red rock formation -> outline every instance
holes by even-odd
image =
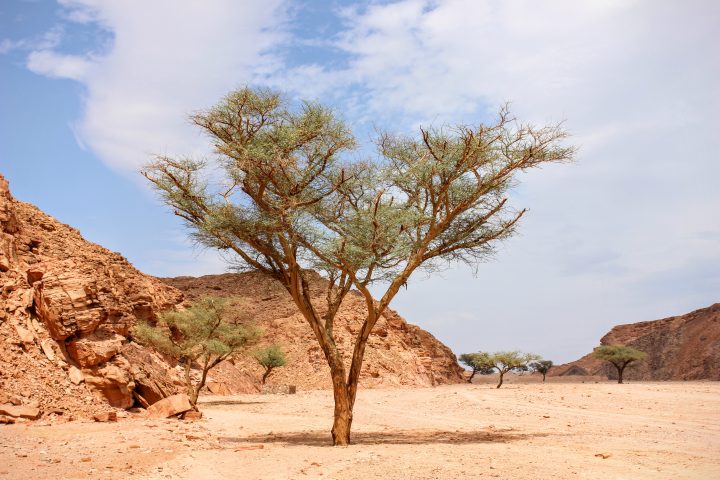
[[[182,300],[182,293],[136,270],[124,257],[84,240],[78,231],[57,221],[31,205],[13,199],[4,178],[0,176],[0,302],[0,331],[6,339],[6,346],[0,349],[0,388],[47,405],[64,406],[75,412],[86,414],[102,403],[95,400],[95,393],[115,407],[126,408],[135,403],[134,390],[139,389],[159,391],[142,373],[144,367],[135,355],[132,366],[125,354],[129,329],[139,319],[152,319],[160,310],[171,307]],[[172,373],[161,359],[153,358],[164,366],[164,387],[162,396],[175,390]]]
[[[602,345],[625,344],[645,352],[649,355],[646,360],[631,367],[625,373],[624,378],[639,380],[720,380],[720,303],[684,315],[658,320],[616,326],[599,341]],[[589,354],[576,361],[555,367],[551,371],[552,376],[573,374],[606,375],[613,380],[617,378],[616,370],[606,362],[600,361]]]
[[[190,301],[205,296],[232,297],[231,316],[238,323],[254,325],[264,333],[262,343],[278,343],[286,353],[288,360],[287,366],[275,369],[268,379],[270,385],[295,385],[302,389],[331,388],[329,369],[312,331],[294,304],[290,296],[278,281],[259,273],[244,273],[163,279],[169,284],[181,290]],[[361,387],[400,386],[427,386],[463,382],[463,369],[459,366],[452,351],[427,332],[407,322],[394,311],[388,310],[378,323],[369,339],[361,376]],[[210,373],[213,382],[224,384],[233,392],[258,391],[263,370],[255,361],[246,357],[240,357],[232,363],[227,362]],[[335,320],[335,332],[339,346],[344,353],[348,364],[352,350],[351,343],[358,332],[365,315],[365,300],[356,292],[351,292],[346,298]],[[322,313],[325,306],[324,280],[315,273],[310,281],[313,302]]]

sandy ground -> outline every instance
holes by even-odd
[[[252,395],[205,398],[203,408],[207,419],[194,423],[175,420],[153,421],[135,417],[108,424],[72,422],[49,426],[27,423],[0,427],[0,478],[27,479],[31,478],[248,479],[454,479],[473,478],[538,479],[720,479],[720,383],[708,382],[615,384],[611,383],[527,383],[512,383],[498,390],[488,383],[420,389],[366,390],[359,393],[354,420],[354,445],[343,449],[328,446],[332,401],[329,391],[300,392],[296,395]]]

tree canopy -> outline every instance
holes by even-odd
[[[285,366],[287,362],[284,351],[276,344],[273,344],[257,350],[252,354],[255,359],[265,370],[262,377],[261,382],[264,385],[268,377],[275,368]]]
[[[471,368],[471,374],[467,381],[472,384],[472,380],[477,373],[484,374],[491,374],[494,370],[494,365],[491,361],[489,354],[484,352],[478,352],[476,353],[468,353],[462,354],[458,357],[460,362]]]
[[[554,365],[553,361],[549,360],[536,360],[529,363],[529,367],[533,370],[541,374],[543,378],[543,382],[545,382],[546,376],[549,371]]]
[[[623,375],[625,368],[635,362],[641,361],[645,359],[647,355],[646,353],[628,346],[622,345],[600,345],[593,350],[593,354],[596,358],[610,362],[617,370],[618,376],[618,383],[623,384]]]
[[[208,371],[240,349],[255,342],[259,332],[240,325],[231,324],[223,318],[228,304],[226,299],[206,297],[183,310],[172,310],[161,313],[155,325],[143,321],[133,329],[133,338],[143,344],[150,346],[184,364],[186,385],[191,402],[195,406],[200,391],[205,384]],[[191,377],[191,368],[196,361],[199,365],[202,373],[199,381],[194,384]]]
[[[188,224],[196,241],[205,246],[222,250],[236,268],[263,271],[279,281],[287,290],[316,337],[330,368],[336,407],[332,432],[334,444],[349,444],[352,413],[367,340],[379,318],[416,269],[435,270],[455,261],[474,266],[491,256],[497,242],[512,236],[524,211],[510,208],[507,196],[518,172],[553,162],[567,161],[573,157],[573,148],[562,144],[567,135],[559,124],[539,127],[518,122],[504,106],[494,120],[474,126],[463,125],[421,128],[418,137],[381,132],[377,137],[378,161],[352,157],[357,143],[348,126],[326,107],[314,102],[289,103],[280,93],[263,89],[243,88],[232,92],[213,108],[192,116],[193,122],[208,134],[216,154],[214,161],[159,156],[143,172],[169,206]],[[352,345],[351,361],[348,370],[334,336],[334,319],[349,289],[356,288],[365,299],[367,314]],[[319,270],[327,279],[324,305],[313,304],[306,269]],[[382,281],[384,290],[375,301],[369,287]]]

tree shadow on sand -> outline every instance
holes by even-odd
[[[352,434],[351,443],[355,445],[380,445],[384,444],[403,445],[438,444],[504,443],[548,436],[548,433],[516,433],[509,431],[483,430],[473,431],[416,430],[390,430],[392,431],[369,432],[357,432]],[[280,443],[290,445],[319,446],[330,446],[332,442],[330,433],[326,431],[312,431],[310,432],[295,432],[232,437],[219,437],[220,442],[239,443]]]

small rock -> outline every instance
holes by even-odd
[[[184,413],[182,418],[185,420],[192,421],[198,420],[202,419],[203,415],[203,413],[199,411],[192,410]]]
[[[606,459],[610,457],[612,455],[608,453],[598,453],[593,456],[598,457],[603,459]]]
[[[73,384],[78,385],[82,382],[84,381],[84,376],[81,370],[74,366],[70,366],[69,370],[68,371],[68,375],[70,380]]]
[[[3,415],[0,415],[0,424],[13,424],[15,423],[15,419],[11,417]]]
[[[92,458],[90,457],[82,457],[80,460],[80,462],[88,462],[92,461]]]
[[[97,422],[116,422],[117,420],[117,413],[113,411],[109,411],[111,412],[106,412],[99,414],[94,415],[93,419]]]

